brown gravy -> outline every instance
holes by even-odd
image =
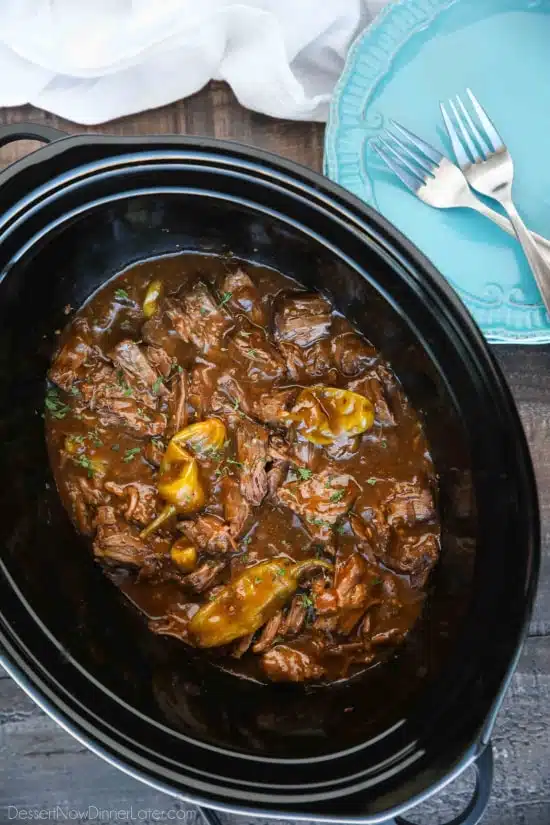
[[[320,559],[334,565],[301,578],[277,614],[249,635],[205,652],[237,674],[282,680],[333,680],[375,663],[396,649],[413,626],[422,608],[427,579],[439,553],[439,523],[435,507],[436,479],[428,445],[418,416],[411,406],[388,362],[329,305],[279,272],[230,259],[184,254],[137,263],[104,286],[76,313],[62,334],[52,368],[46,406],[46,437],[58,491],[77,528],[94,539],[94,554],[114,581],[149,620],[151,629],[196,645],[188,630],[193,613],[246,570],[268,559]],[[199,511],[172,518],[145,539],[139,534],[164,506],[156,491],[162,458],[177,422],[188,424],[214,417],[225,423],[224,447],[197,458],[206,503]],[[312,443],[288,417],[302,388],[319,386],[350,390],[368,399],[374,411],[374,423],[362,432],[327,444]],[[217,571],[203,588],[174,562],[169,550],[192,521],[197,570]],[[162,283],[156,314],[146,320],[143,310],[144,297],[152,280]],[[219,535],[210,541],[202,531],[202,517],[211,516]],[[247,450],[259,435],[265,454],[248,459]],[[204,308],[185,300],[204,289],[210,300]],[[230,495],[246,513],[242,525],[226,501]],[[128,357],[140,356],[135,366],[124,360],[121,345],[129,341]],[[264,402],[273,395],[277,400],[275,418]],[[268,627],[278,624],[270,640]]]

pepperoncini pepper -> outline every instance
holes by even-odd
[[[141,532],[140,537],[145,538],[156,530],[176,513],[188,515],[202,508],[205,502],[205,494],[200,478],[198,465],[196,459],[177,441],[179,434],[178,432],[170,441],[161,462],[157,487],[158,493],[167,503],[159,515]]]
[[[329,570],[333,570],[333,565],[329,562],[317,559],[309,559],[295,564],[284,556],[266,561],[245,569],[239,576],[221,590],[214,599],[201,607],[189,623],[189,636],[198,647],[209,648],[227,644],[240,637],[254,632],[277,613],[298,589],[300,576],[317,568]]]
[[[148,285],[143,303],[143,312],[146,318],[150,318],[157,313],[159,306],[159,302],[162,292],[162,282],[159,280],[153,280]]]
[[[185,572],[189,572],[195,568],[197,564],[198,555],[196,547],[190,543],[186,538],[182,537],[175,541],[170,550],[170,555],[173,562],[181,569]]]
[[[178,447],[184,445],[190,448],[196,454],[202,457],[208,457],[208,455],[218,451],[222,448],[226,438],[226,429],[224,424],[220,419],[212,417],[189,425],[174,435],[171,441]]]
[[[297,430],[312,443],[325,445],[330,444],[343,436],[352,437],[370,429],[374,422],[374,408],[369,399],[357,393],[347,390],[319,385],[302,389],[291,412],[285,414],[285,419],[297,423]]]

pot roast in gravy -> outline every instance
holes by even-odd
[[[406,637],[421,612],[429,575],[440,554],[439,525],[435,503],[436,477],[422,425],[392,370],[378,351],[323,297],[274,270],[218,257],[184,254],[134,264],[99,290],[75,315],[62,334],[49,373],[45,417],[49,453],[59,493],[78,531],[89,538],[96,560],[146,617],[152,632],[174,637],[239,674],[280,682],[330,681],[343,678],[392,654]]]

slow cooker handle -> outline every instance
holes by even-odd
[[[491,741],[472,764],[476,774],[475,778],[476,782],[472,799],[464,812],[445,825],[477,825],[486,811],[491,794],[493,779],[493,754]],[[197,807],[207,825],[222,825],[222,821],[217,812],[209,808]],[[383,825],[416,825],[409,820],[399,816],[394,819],[384,821]]]
[[[207,825],[223,825],[218,813],[215,810],[207,808],[197,806],[197,811],[201,814],[203,819]]]
[[[476,774],[476,782],[472,799],[464,812],[445,825],[477,825],[486,811],[490,797],[493,780],[493,754],[491,741],[472,764]],[[397,817],[384,823],[384,825],[415,825],[409,820],[401,817]]]
[[[12,142],[23,139],[37,140],[46,143],[48,143],[68,136],[67,133],[52,127],[44,125],[29,123],[19,123],[0,126],[0,147]]]

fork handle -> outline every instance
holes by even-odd
[[[525,225],[514,204],[510,198],[505,198],[500,201],[507,213],[530,266],[548,313],[550,314],[550,263],[547,258],[534,241],[532,235]]]
[[[513,237],[519,236],[514,227],[512,221],[491,208],[474,196],[471,202],[468,199],[468,206],[474,209],[492,221],[508,234]],[[528,229],[519,218],[522,224],[524,229],[536,245],[550,267],[550,240]]]

